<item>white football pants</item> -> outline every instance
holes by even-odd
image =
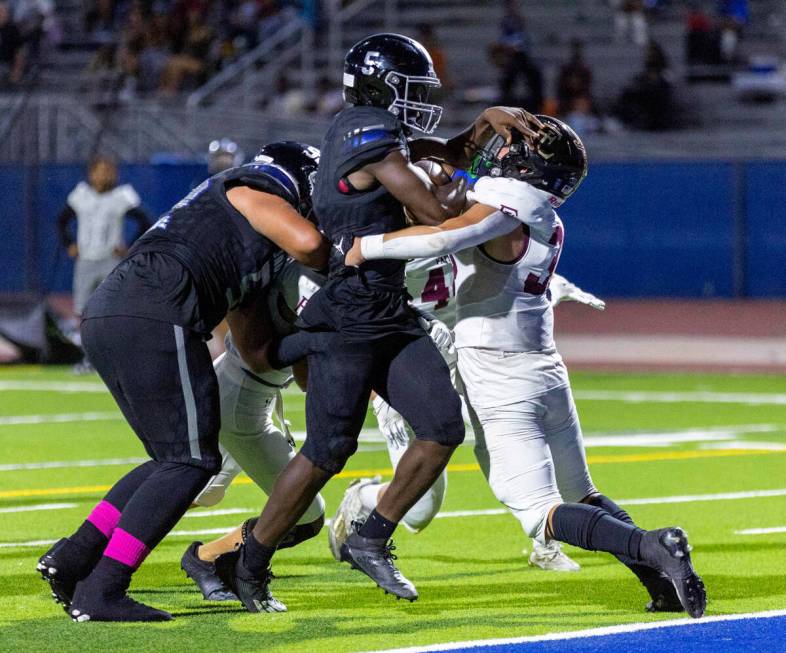
[[[281,401],[279,388],[264,385],[248,376],[240,367],[238,357],[222,354],[214,363],[219,386],[221,414],[220,446],[222,454],[222,469],[211,480],[194,502],[201,506],[214,506],[222,500],[228,487],[242,469],[265,494],[269,495],[277,476],[295,455],[294,441],[288,438],[272,421],[277,401]],[[325,505],[322,496],[318,494],[298,523],[303,524],[314,521],[323,514]]]
[[[505,389],[491,386],[483,370],[494,364],[498,375],[502,365],[515,386],[517,362],[525,374],[532,369],[527,353],[505,354],[503,362],[499,352],[472,348],[462,357],[463,348],[459,350],[459,372],[476,439],[475,454],[481,468],[498,500],[518,518],[527,535],[545,544],[544,532],[549,511],[555,505],[564,502],[576,502],[597,491],[588,472],[579,419],[569,385],[553,388],[536,397],[500,406],[500,395]]]

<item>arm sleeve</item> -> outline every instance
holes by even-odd
[[[137,232],[134,236],[133,241],[140,237],[143,233],[149,229],[151,225],[151,221],[145,211],[138,207],[134,207],[126,213],[126,217],[136,223]]]
[[[70,228],[71,222],[76,219],[76,214],[73,209],[69,205],[65,205],[59,216],[57,225],[60,238],[63,247],[67,248],[75,242],[75,239],[71,233]]]
[[[473,247],[495,238],[510,233],[521,224],[517,218],[496,210],[478,223],[450,230],[441,230],[437,228],[431,233],[411,236],[393,237],[385,242],[384,234],[363,237],[361,241],[361,253],[366,260],[385,259],[401,259],[435,257],[441,256]]]

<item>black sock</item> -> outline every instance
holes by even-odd
[[[112,558],[103,556],[97,564],[92,572],[85,581],[90,589],[89,593],[112,593],[125,592],[129,587],[134,569]]]
[[[242,557],[241,561],[243,566],[256,577],[260,577],[263,572],[268,568],[276,548],[265,545],[259,542],[251,532],[242,549]]]
[[[656,570],[625,555],[616,555],[615,557],[623,564],[630,569],[639,580],[649,589],[651,584],[658,581],[660,577],[660,573]],[[636,525],[629,514],[612,500],[604,495],[598,494],[590,498],[586,503],[602,509],[609,513],[614,518],[634,526]]]
[[[358,534],[365,538],[376,539],[383,538],[387,539],[391,537],[398,523],[388,520],[379,514],[376,509],[371,512],[369,516],[363,524],[358,530]]]
[[[79,547],[84,550],[85,554],[91,555],[101,551],[105,548],[108,541],[107,536],[88,520],[85,520],[75,532],[68,539]]]
[[[600,508],[580,503],[560,504],[554,511],[552,520],[554,539],[589,550],[605,551],[617,555],[625,556],[635,561],[640,560],[639,547],[644,531],[636,527],[614,518],[608,513]]]

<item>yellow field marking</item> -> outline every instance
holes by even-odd
[[[729,449],[725,450],[656,452],[646,453],[588,456],[588,463],[592,465],[640,462],[650,462],[740,456],[782,454],[786,451],[772,450]],[[111,485],[93,485],[55,488],[37,488],[0,491],[0,499],[77,494],[92,494],[105,492],[110,489]],[[333,478],[348,479],[378,476],[392,476],[395,471],[391,468],[377,468],[379,469],[346,470],[339,473]],[[450,464],[447,468],[449,473],[475,472],[481,470],[476,463]],[[233,482],[240,485],[253,484],[252,480],[246,476],[240,476]]]

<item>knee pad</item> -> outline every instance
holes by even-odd
[[[426,528],[431,522],[440,510],[443,503],[447,485],[447,479],[446,474],[443,470],[443,472],[434,484],[426,493],[423,497],[416,502],[404,516],[401,522],[405,527],[411,531],[416,533]]]

